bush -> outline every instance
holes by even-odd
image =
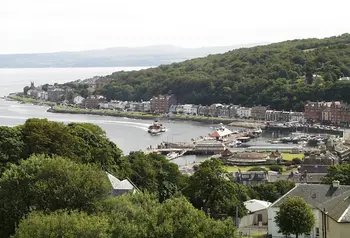
[[[266,172],[266,169],[262,167],[256,166],[251,168],[247,171],[262,171]]]
[[[268,168],[272,171],[278,172],[282,172],[283,171],[283,167],[279,165],[272,165]]]

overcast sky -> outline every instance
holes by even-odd
[[[234,0],[140,0],[0,0],[0,53],[24,53],[96,49],[119,46],[142,46],[162,44],[169,44],[185,47],[192,47],[228,45],[262,42],[274,42],[290,39],[312,37],[325,37],[350,32],[349,0]]]

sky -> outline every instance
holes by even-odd
[[[17,53],[31,53],[86,50],[113,47],[133,47],[164,44],[168,44],[183,47],[224,46],[265,42],[276,42],[286,40],[315,37],[320,38],[350,32],[349,14],[350,0],[211,0],[100,0],[0,0],[0,54]]]

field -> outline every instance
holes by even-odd
[[[292,159],[297,158],[301,159],[302,161],[304,158],[304,154],[293,154],[283,153],[282,156],[283,160],[292,161]]]

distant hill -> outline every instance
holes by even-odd
[[[249,47],[264,44],[266,43],[252,44],[229,46],[194,48],[182,48],[170,45],[160,45],[141,47],[127,48],[129,47],[118,47],[99,50],[95,50],[71,52],[42,53],[26,54],[0,54],[0,68],[23,68],[56,67],[114,67],[137,66],[157,66],[161,64],[167,64],[186,60],[198,57],[206,56],[210,54],[223,53],[233,49],[244,47]]]
[[[344,34],[340,36],[321,39],[308,39],[287,41],[273,44],[233,50],[223,54],[217,54],[176,63],[138,71],[126,72],[116,72],[107,77],[115,79],[109,84],[105,86],[101,93],[110,99],[129,100],[148,100],[154,95],[167,93],[171,92],[177,96],[180,103],[192,103],[206,105],[218,102],[239,104],[247,106],[260,105],[270,105],[273,109],[296,110],[303,110],[304,103],[309,100],[342,100],[350,103],[350,80],[338,80],[342,77],[350,77],[350,34]]]

